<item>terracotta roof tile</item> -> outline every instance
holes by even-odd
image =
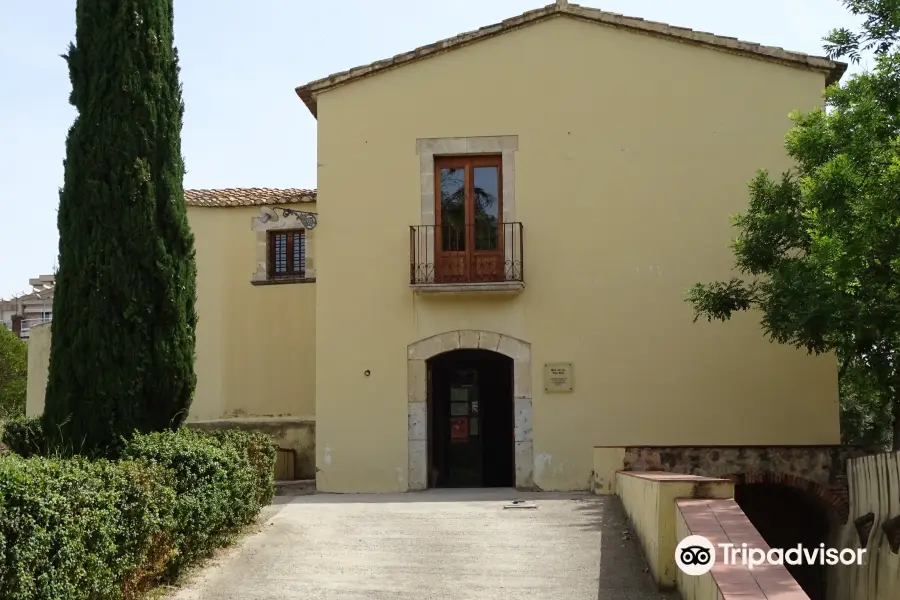
[[[316,202],[317,191],[313,189],[302,189],[292,188],[284,189],[262,188],[228,188],[224,189],[193,189],[185,190],[185,199],[188,206],[209,207],[221,207],[254,206],[304,203]]]
[[[562,0],[554,4],[528,11],[518,16],[443,40],[382,60],[331,75],[296,88],[296,93],[304,102],[313,115],[317,115],[317,96],[328,89],[439,53],[448,51],[543,20],[563,15],[581,20],[668,38],[796,67],[820,71],[826,73],[826,85],[838,81],[847,68],[846,64],[821,57],[739,40],[733,37],[722,36],[690,29],[570,4]]]

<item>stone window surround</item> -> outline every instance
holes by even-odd
[[[532,388],[531,345],[521,340],[495,332],[476,330],[457,330],[443,333],[423,339],[408,346],[407,361],[408,388],[407,393],[408,415],[408,472],[407,483],[409,491],[425,490],[429,487],[428,458],[428,368],[427,361],[440,354],[459,349],[482,349],[503,354],[513,360],[513,379],[515,466],[515,487],[521,489],[534,489],[533,473],[534,469],[532,423]]]
[[[501,154],[502,197],[503,211],[501,218],[503,223],[515,223],[516,207],[515,182],[515,155],[518,150],[518,135],[507,135],[505,136],[488,136],[441,138],[421,138],[416,140],[416,151],[420,159],[420,225],[435,225],[435,157],[486,154]],[[425,238],[419,242],[423,248],[434,248],[434,229],[427,228],[422,234]],[[513,247],[506,247],[506,261],[512,261]]]
[[[314,282],[316,277],[311,230],[307,230],[299,219],[294,215],[288,215],[275,221],[263,222],[260,217],[251,217],[251,230],[256,233],[256,269],[251,278],[251,284],[258,285],[304,283]],[[267,271],[268,265],[268,232],[275,230],[304,230],[305,258],[305,268],[303,277],[280,279],[269,279]]]

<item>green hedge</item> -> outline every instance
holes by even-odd
[[[166,471],[127,461],[116,463],[108,461],[64,460],[7,456],[0,460],[0,597],[25,600],[40,599],[113,599],[126,597],[127,591],[141,588],[161,574],[172,549],[166,533],[174,527],[173,511],[176,503],[174,490],[166,484]]]
[[[134,598],[154,582],[172,578],[186,565],[222,545],[243,526],[251,522],[272,497],[275,449],[268,436],[242,432],[208,434],[187,430],[137,436],[125,444],[123,457],[118,461],[32,457],[27,459],[13,454],[0,457],[0,598],[22,600],[68,599],[98,600]],[[16,432],[12,439],[23,439]]]
[[[184,565],[222,545],[237,530],[253,520],[261,508],[271,500],[274,481],[275,448],[270,439],[262,435],[235,431],[225,433],[207,434],[182,428],[178,434],[156,433],[134,437],[125,447],[124,457],[165,466],[173,473],[174,489],[178,498],[175,513],[176,523],[173,533],[179,553],[169,564],[169,574],[174,574]]]
[[[4,422],[2,429],[2,442],[7,446],[9,450],[23,457],[46,454],[47,446],[40,418],[17,418]]]

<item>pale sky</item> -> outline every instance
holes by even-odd
[[[551,0],[457,0],[453,3],[417,0],[354,0],[328,1],[286,0],[176,0],[176,43],[180,53],[186,110],[183,132],[183,148],[187,169],[185,188],[258,187],[316,187],[316,122],[294,92],[294,87],[330,74],[379,60],[549,4]],[[74,38],[74,0],[10,1],[0,2],[0,154],[0,298],[29,290],[28,279],[52,272],[58,253],[56,214],[67,132],[76,114],[67,101],[70,90],[67,67],[61,56]],[[838,0],[581,0],[583,4],[610,11],[808,53],[822,54],[822,37],[833,27],[857,25]],[[616,57],[597,57],[598,64]]]

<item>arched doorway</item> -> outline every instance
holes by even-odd
[[[463,349],[440,354],[428,360],[430,386],[428,402],[429,465],[429,487],[513,487],[515,483],[513,372],[513,359],[496,352],[478,349]]]
[[[814,550],[823,546],[830,547],[832,528],[837,520],[832,510],[824,504],[820,498],[810,491],[799,487],[772,480],[745,482],[738,480],[735,490],[735,500],[770,548],[786,550],[802,545],[804,549]],[[811,600],[826,600],[829,567],[817,564],[809,565],[784,565]]]
[[[407,359],[408,444],[409,454],[407,486],[409,490],[425,490],[432,484],[439,485],[447,479],[434,475],[435,455],[433,445],[434,437],[431,433],[433,416],[431,411],[434,372],[432,368],[452,359],[438,357],[465,350],[482,351],[487,353],[454,355],[462,360],[478,359],[493,355],[493,371],[505,374],[506,381],[511,380],[511,394],[503,392],[508,400],[505,410],[512,404],[513,450],[513,484],[520,489],[534,489],[534,462],[532,434],[532,383],[531,344],[518,339],[494,332],[477,330],[455,330],[422,339],[408,346]],[[488,467],[503,476],[489,479],[491,485],[500,485],[499,481],[508,481],[509,470],[502,462],[508,454],[504,451],[498,465],[488,460]],[[501,432],[488,444],[509,445],[508,433]]]

